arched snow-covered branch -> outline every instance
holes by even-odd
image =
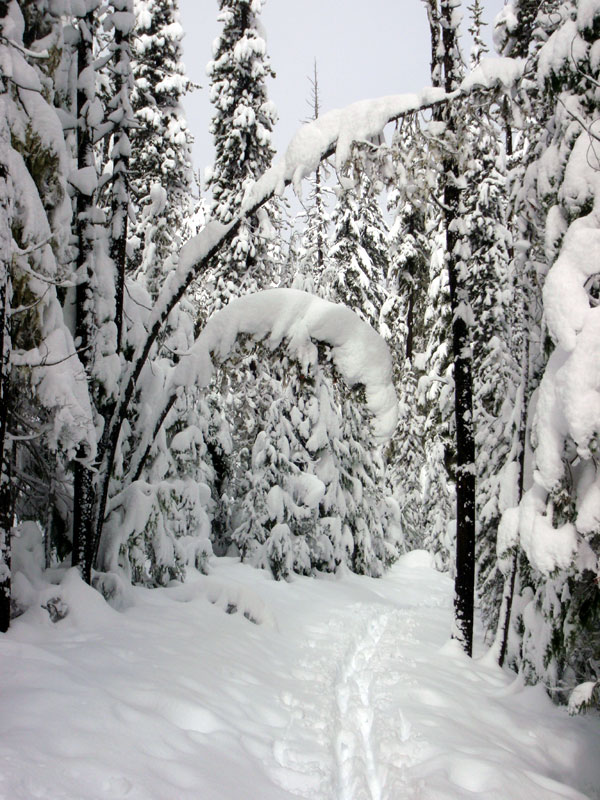
[[[238,298],[211,317],[188,355],[179,362],[174,375],[174,386],[198,383],[204,387],[210,382],[214,369],[213,360],[223,361],[228,357],[239,334],[247,334],[258,340],[266,339],[268,345],[274,349],[285,339],[289,351],[306,368],[317,362],[317,350],[314,341],[330,344],[333,362],[342,377],[351,386],[362,383],[365,387],[367,408],[373,416],[373,436],[381,443],[392,436],[397,422],[397,402],[392,380],[392,366],[388,345],[372,328],[347,307],[329,302],[308,293],[292,289],[271,289]]]
[[[407,114],[426,110],[476,90],[510,89],[523,71],[523,61],[501,58],[486,60],[485,69],[481,66],[465,79],[464,85],[454,92],[447,94],[438,89],[426,88],[420,94],[398,95],[364,101],[322,116],[302,126],[291,142],[284,158],[249,187],[239,216],[226,225],[214,220],[182,247],[177,267],[167,278],[147,322],[148,335],[133,356],[128,371],[123,377],[122,390],[110,422],[105,428],[100,447],[101,464],[98,471],[103,475],[96,518],[95,548],[99,544],[108,494],[108,488],[121,428],[145,363],[169,315],[191,284],[235,235],[243,219],[256,211],[275,194],[293,182],[297,189],[302,178],[310,173],[320,161],[334,154],[340,159],[354,141],[367,139],[381,133],[385,125]]]

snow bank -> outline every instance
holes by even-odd
[[[367,407],[373,416],[373,433],[378,442],[391,438],[397,423],[397,403],[392,381],[392,362],[387,344],[375,331],[348,308],[331,303],[308,293],[292,289],[274,289],[264,291],[237,299],[211,317],[188,355],[181,360],[175,371],[173,379],[174,385],[189,385],[197,381],[201,386],[207,386],[213,374],[212,356],[222,360],[226,359],[239,334],[248,334],[258,340],[267,339],[267,343],[273,350],[285,339],[289,351],[306,370],[317,361],[317,351],[312,339],[330,345],[334,364],[346,382],[351,386],[362,383],[365,387]]]
[[[0,719],[0,796],[14,800],[175,800],[291,800],[295,798],[378,798],[385,800],[477,797],[481,800],[579,800],[598,795],[600,733],[594,716],[574,718],[552,705],[541,687],[526,687],[485,658],[469,660],[448,637],[452,615],[452,580],[430,568],[427,553],[413,553],[403,558],[380,580],[345,573],[323,581],[298,576],[290,583],[273,581],[267,574],[228,558],[211,560],[211,576],[192,574],[190,581],[159,590],[131,588],[133,605],[118,614],[71,569],[61,583],[38,592],[37,602],[0,639]],[[586,701],[594,687],[584,684],[575,700]],[[68,613],[53,623],[48,612],[54,607]]]

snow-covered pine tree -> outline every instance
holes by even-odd
[[[382,324],[381,313],[386,297],[385,286],[389,271],[388,238],[389,233],[379,202],[379,197],[383,186],[378,177],[374,159],[356,147],[352,157],[346,167],[347,174],[342,176],[336,204],[332,217],[332,237],[328,255],[329,267],[325,289],[329,299],[348,306],[376,330],[380,330]]]
[[[271,136],[277,116],[274,105],[268,99],[267,80],[275,75],[270,64],[260,20],[264,0],[219,0],[219,19],[223,28],[213,47],[214,58],[207,67],[210,83],[210,98],[214,108],[211,130],[215,145],[215,161],[207,179],[207,186],[212,192],[210,215],[214,219],[227,224],[238,213],[247,187],[270,166],[274,153]],[[218,377],[209,397],[212,416],[210,430],[215,434],[209,443],[215,469],[215,502],[214,537],[220,553],[228,547],[231,515],[244,496],[237,493],[243,484],[261,419],[265,417],[266,406],[251,407],[246,401],[246,387],[258,378],[251,368],[254,359],[238,347],[239,363],[229,362],[225,374]],[[273,200],[258,215],[252,215],[242,222],[228,247],[222,250],[203,279],[198,295],[199,324],[233,298],[275,284],[284,262],[276,236],[280,218],[280,205]]]
[[[503,134],[506,123],[503,117],[509,100],[501,95],[496,99],[490,96],[468,104],[464,110],[464,148],[468,154],[464,161],[463,176],[468,189],[463,196],[463,221],[465,232],[463,256],[467,264],[466,284],[473,314],[472,331],[473,347],[474,415],[477,487],[476,508],[477,594],[488,639],[496,633],[504,581],[497,559],[497,530],[502,511],[514,501],[515,492],[513,463],[519,452],[520,413],[517,408],[521,375],[517,360],[522,346],[523,332],[518,322],[512,259],[512,240],[508,228],[507,166],[506,143]],[[482,4],[476,0],[472,6],[470,31],[473,43],[470,60],[471,68],[476,68],[487,49],[482,38]]]
[[[196,387],[190,387],[161,410],[150,398],[164,394],[171,368],[194,341],[194,305],[181,301],[173,311],[160,337],[160,347],[151,352],[151,369],[146,371],[136,407],[127,420],[119,452],[118,465],[113,477],[113,518],[109,520],[110,539],[122,541],[120,562],[113,559],[114,547],[104,547],[102,557],[112,568],[123,567],[134,581],[155,584],[182,577],[187,563],[203,567],[207,551],[207,513],[210,503],[206,482],[212,474],[207,462],[203,402]],[[116,85],[122,72],[127,73],[131,93],[126,95],[123,86],[120,108],[112,110],[119,96],[114,85],[109,107],[109,120],[131,120],[134,106],[135,123],[127,125],[131,144],[129,163],[130,209],[135,210],[127,273],[127,324],[121,348],[126,355],[135,351],[146,320],[142,319],[156,297],[168,273],[176,267],[178,250],[191,233],[189,226],[193,206],[190,141],[179,99],[191,87],[181,64],[181,32],[175,1],[136,2],[134,51],[130,69],[110,69]],[[122,152],[112,146],[110,173],[114,175]],[[111,47],[117,53],[123,49],[117,27]],[[129,523],[129,536],[121,539],[113,532],[116,527],[126,530]],[[129,505],[147,509],[132,520]]]
[[[332,238],[326,258],[327,268],[322,274],[317,290],[329,299],[347,306],[378,332],[387,331],[382,315],[387,296],[386,284],[389,271],[389,232],[379,203],[383,184],[380,177],[387,154],[370,144],[369,151],[356,147],[340,178],[337,200],[332,216]],[[339,481],[339,501],[343,496],[341,520],[343,536],[352,542],[351,568],[359,573],[378,574],[397,556],[398,536],[395,521],[387,513],[395,504],[385,480],[385,467],[381,452],[372,446],[363,414],[364,404],[359,391],[340,393],[340,385],[333,380],[331,395],[339,417],[339,433],[332,431],[331,453]],[[333,376],[325,372],[324,379],[332,380]]]
[[[473,395],[470,323],[471,318],[470,301],[466,280],[466,264],[462,251],[463,236],[461,200],[461,118],[458,104],[448,104],[434,113],[435,121],[439,123],[443,151],[440,175],[440,182],[445,240],[445,260],[452,313],[452,344],[456,449],[456,526],[455,636],[467,654],[472,653],[475,569],[475,455],[473,428]],[[458,44],[459,0],[425,0],[432,34],[432,82],[450,92],[458,87],[462,71],[462,60]]]
[[[269,401],[257,435],[254,439],[243,484],[236,494],[242,499],[237,502],[232,519],[231,540],[239,549],[243,559],[262,567],[269,568],[277,579],[287,578],[291,572],[310,573],[316,563],[321,569],[326,560],[313,544],[319,524],[318,513],[319,502],[325,490],[324,484],[314,475],[314,459],[307,445],[307,433],[309,422],[306,418],[318,365],[314,363],[304,371],[298,361],[294,360],[281,346],[274,352],[261,344],[254,344],[252,357],[257,365],[269,363],[271,368],[259,371],[256,383],[251,385],[253,406],[264,405],[265,394]]]
[[[68,463],[80,448],[93,449],[95,441],[87,388],[81,380],[81,364],[59,301],[69,284],[69,227],[71,211],[67,190],[68,160],[61,122],[52,105],[62,42],[62,3],[46,6],[23,5],[23,13],[17,1],[0,6],[0,105],[3,113],[0,120],[2,235],[2,311],[2,410],[0,416],[0,449],[2,453],[2,583],[0,625],[4,631],[8,625],[10,580],[9,537],[14,520],[34,519],[44,530],[48,553],[54,519],[51,511],[60,507],[54,492]],[[26,591],[27,577],[19,576],[18,588]],[[18,591],[13,599],[16,609],[21,604]]]
[[[597,184],[600,167],[595,154],[593,122],[597,113],[598,63],[593,54],[600,23],[600,3],[542,2],[534,18],[527,16],[532,4],[516,3],[505,14],[504,45],[528,54],[537,82],[524,83],[522,97],[539,113],[542,123],[532,144],[534,158],[524,176],[523,188],[545,213],[544,228],[528,227],[531,216],[525,218],[521,229],[530,234],[531,255],[541,254],[540,272],[549,268],[544,287],[544,312],[552,342],[551,354],[538,391],[533,435],[535,482],[525,493],[518,512],[509,510],[503,519],[505,547],[519,542],[529,562],[519,570],[517,586],[523,632],[521,666],[528,680],[542,680],[561,699],[580,681],[596,680],[600,641],[597,635],[599,611],[597,584],[598,564],[598,495],[595,460],[597,422],[594,415],[596,392],[591,364],[597,343],[595,328],[597,296],[593,248],[598,229]],[[522,30],[529,32],[528,39],[515,42]]]
[[[132,67],[134,83],[131,101],[137,125],[130,134],[132,149],[130,176],[132,200],[138,208],[132,232],[130,271],[140,270],[152,296],[156,295],[165,277],[173,267],[176,253],[191,234],[191,218],[194,206],[193,192],[194,186],[191,158],[191,135],[187,128],[180,99],[194,87],[186,76],[182,62],[182,45],[183,31],[180,24],[177,0],[134,0],[135,30]]]
[[[229,222],[239,211],[247,186],[270,166],[275,152],[270,138],[277,117],[274,105],[268,99],[266,82],[274,76],[266,50],[266,46],[259,20],[264,0],[219,0],[219,20],[223,26],[214,46],[214,56],[207,68],[210,84],[210,98],[215,110],[211,125],[215,146],[215,162],[206,182],[212,193],[211,217],[225,223]],[[210,277],[215,287],[210,291],[209,306],[204,313],[218,309],[231,298],[269,285],[276,277],[275,266],[268,257],[268,241],[257,217],[252,217],[243,224],[226,252],[221,255]]]
[[[428,223],[430,238],[429,285],[426,292],[426,306],[424,314],[425,335],[422,369],[418,382],[418,408],[423,416],[423,446],[425,455],[422,476],[423,547],[433,554],[436,567],[444,571],[449,570],[454,574],[456,555],[456,517],[455,482],[456,452],[454,420],[452,347],[449,335],[452,320],[447,273],[445,267],[445,253],[446,243],[442,219],[435,213]]]
[[[530,433],[535,404],[531,402],[548,356],[542,319],[541,286],[547,267],[543,232],[545,212],[537,197],[537,159],[544,148],[545,122],[550,114],[548,104],[534,81],[527,81],[525,91],[519,93],[517,102],[505,102],[502,109],[507,160],[508,219],[513,245],[513,279],[514,305],[512,317],[514,325],[513,354],[519,363],[520,381],[513,417],[515,436],[505,471],[513,474],[513,480],[503,483],[504,500],[508,506],[516,506],[531,482]],[[498,545],[498,566],[505,576],[496,640],[499,664],[509,663],[517,669],[521,659],[522,613],[531,582],[531,570],[515,536],[505,536],[501,527]],[[539,4],[530,0],[518,0],[505,7],[496,20],[494,34],[497,49],[502,55],[523,58],[530,54],[534,58],[546,35],[533,37],[535,18]]]
[[[423,367],[418,355],[425,351],[425,312],[431,250],[427,227],[433,214],[428,197],[433,188],[429,183],[434,174],[428,165],[428,143],[417,116],[408,116],[397,126],[392,143],[393,180],[388,188],[388,208],[395,216],[390,233],[390,271],[388,279],[388,297],[382,310],[385,337],[395,355],[395,384],[400,410],[398,427],[388,450],[388,477],[399,506],[405,546],[408,550],[425,547],[426,526],[423,514],[423,484],[425,464],[424,433],[425,418],[418,402],[417,386]]]
[[[112,0],[113,13],[109,16],[105,29],[112,28],[113,36],[111,44],[112,58],[110,62],[113,79],[114,92],[107,105],[108,120],[112,125],[109,156],[111,163],[110,202],[110,254],[115,270],[115,303],[116,353],[122,350],[123,325],[123,303],[125,292],[125,280],[127,264],[127,246],[131,198],[130,175],[131,134],[135,129],[135,122],[131,105],[131,96],[134,83],[131,65],[131,41],[133,30],[133,0]]]

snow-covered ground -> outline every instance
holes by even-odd
[[[504,800],[600,797],[600,724],[597,716],[572,718],[549,702],[541,688],[526,688],[484,658],[469,660],[449,640],[452,586],[448,578],[430,569],[426,553],[406,555],[383,580],[348,575],[318,579],[296,578],[289,584],[274,582],[265,574],[228,559],[214,559],[210,576],[193,575],[188,583],[159,590],[132,590],[132,605],[118,613],[72,572],[0,637],[0,799],[115,800],[281,800],[298,796],[320,800],[454,800],[459,797]],[[54,625],[42,604],[58,592],[71,611]]]

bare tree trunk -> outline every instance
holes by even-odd
[[[8,299],[10,292],[10,282],[8,270],[8,260],[4,257],[9,254],[7,246],[8,221],[4,202],[0,199],[0,257],[2,261],[0,267],[2,271],[0,287],[0,496],[0,631],[4,632],[9,628],[11,591],[11,558],[10,543],[12,523],[11,505],[10,447],[8,445],[8,396],[10,363],[9,358]],[[6,184],[7,173],[4,165],[0,162],[0,197],[3,193],[2,183]]]
[[[92,214],[92,198],[78,189],[75,206],[78,249],[76,263],[79,280],[76,290],[75,335],[82,364],[89,381],[91,361],[91,348],[94,325],[90,280],[92,276],[93,223]],[[72,563],[79,567],[83,578],[87,583],[91,583],[94,505],[94,492],[93,477],[84,447],[80,448],[74,467],[74,498]],[[86,80],[82,80],[83,73],[93,69],[93,35],[95,11],[90,10],[79,21],[79,38],[77,46],[77,59],[78,87],[76,96],[78,128],[77,157],[78,169],[94,168],[94,159],[92,135],[87,119],[90,97],[85,88]]]
[[[446,234],[446,267],[448,275],[452,316],[452,338],[456,456],[456,565],[453,637],[458,640],[466,653],[471,657],[473,643],[475,569],[475,449],[473,425],[473,392],[471,332],[469,322],[470,302],[466,285],[465,265],[460,254],[461,235],[459,231],[461,216],[460,200],[459,113],[455,104],[450,104],[441,110],[438,119],[446,123],[445,150],[442,165],[444,227]],[[453,15],[459,0],[440,0],[439,9],[436,0],[428,0],[427,6],[432,38],[432,79],[435,85],[442,82],[446,93],[455,90],[459,82],[461,65],[459,60],[457,36]]]
[[[0,74],[0,632],[8,630],[10,618],[11,577],[10,539],[12,526],[10,468],[10,450],[8,438],[8,422],[10,355],[9,307],[11,299],[11,281],[10,277],[11,249],[12,186],[7,166],[10,137],[7,122],[7,115],[4,97],[6,89],[5,81]],[[8,10],[7,6],[0,5],[0,19],[5,18]]]

